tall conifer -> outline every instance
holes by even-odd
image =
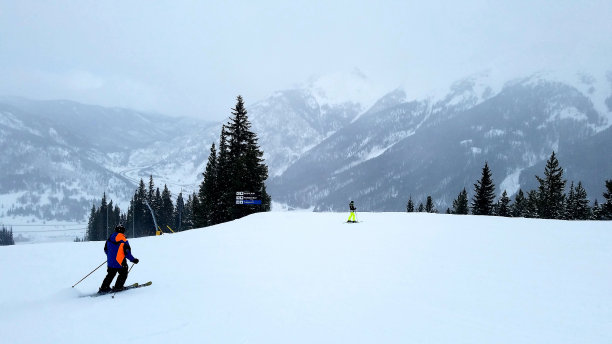
[[[498,202],[496,209],[496,215],[499,216],[506,217],[510,217],[511,215],[510,203],[510,199],[507,194],[507,190],[504,190]]]
[[[564,189],[567,181],[563,179],[563,170],[560,166],[554,150],[546,164],[543,178],[536,176],[536,178],[540,184],[538,188],[538,205],[539,217],[547,219],[562,219],[564,214],[565,198]]]
[[[176,231],[181,231],[185,229],[186,229],[184,225],[185,215],[185,203],[183,197],[182,192],[180,192],[177,197],[176,205],[175,210],[173,214],[173,229]]]
[[[230,182],[230,189],[235,198],[235,192],[242,191],[254,192],[259,194],[262,204],[260,205],[237,205],[234,203],[230,210],[230,218],[233,219],[239,218],[256,212],[269,210],[270,204],[270,199],[265,187],[265,181],[268,177],[268,169],[263,160],[263,154],[258,145],[258,139],[255,133],[251,129],[251,124],[248,118],[242,97],[238,95],[236,104],[232,111],[232,116],[227,125],[229,157],[229,162],[228,166],[231,177]]]
[[[458,194],[457,198],[453,201],[453,205],[452,214],[465,215],[469,214],[469,204],[467,191],[464,187],[463,190]]]
[[[526,199],[524,193],[522,189],[519,189],[519,190],[515,196],[514,202],[511,207],[511,216],[516,217],[525,217],[526,205],[527,200]]]
[[[406,206],[407,212],[414,212],[415,210],[414,202],[412,200],[411,196],[410,196]]]
[[[603,194],[603,195],[605,202],[601,204],[601,215],[603,219],[605,219],[612,220],[612,180],[606,180],[605,183],[606,190]]]
[[[158,225],[159,224],[163,230],[167,230],[167,226],[173,226],[173,221],[174,205],[172,201],[172,194],[165,184],[163,191],[161,195],[161,204],[159,217],[160,217]]]
[[[425,208],[425,211],[428,213],[436,213],[438,212],[437,209],[436,209],[431,196],[427,196]]]
[[[488,163],[486,163],[482,170],[481,178],[474,186],[474,197],[472,201],[472,213],[476,215],[492,215],[493,208],[495,196],[494,192],[495,188],[492,178],[492,174],[488,166]]]
[[[591,208],[589,207],[589,203],[588,196],[586,191],[582,185],[581,181],[579,181],[575,189],[575,197],[574,208],[575,210],[573,218],[579,220],[586,220],[590,219],[591,215]]]
[[[591,219],[594,220],[603,220],[603,215],[602,208],[599,204],[597,199],[595,199],[592,208],[592,212]]]
[[[538,194],[536,190],[530,190],[528,193],[527,199],[525,207],[524,217],[531,218],[535,218],[539,217],[539,212],[538,205],[539,203],[538,198]]]
[[[205,226],[208,226],[220,223],[218,218],[217,211],[218,199],[220,195],[218,191],[217,176],[218,172],[217,167],[217,161],[218,159],[215,144],[213,143],[210,151],[208,160],[205,171],[203,175],[204,178],[200,186],[198,196],[201,203],[200,212],[196,217],[201,218],[197,221]]]

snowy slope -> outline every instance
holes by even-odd
[[[132,240],[133,252],[142,262],[134,268],[127,282],[153,280],[152,287],[99,298],[78,297],[96,291],[103,277],[102,268],[74,289],[69,287],[103,261],[102,242],[41,244],[0,247],[0,276],[0,331],[3,343],[188,343],[201,342],[226,343],[612,343],[612,231],[609,222],[576,222],[404,213],[357,213],[360,224],[345,224],[346,213],[282,213],[259,214],[206,229]]]

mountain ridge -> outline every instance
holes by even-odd
[[[446,208],[463,187],[470,189],[485,161],[489,161],[500,194],[505,188],[511,194],[520,188],[533,186],[532,176],[554,149],[567,167],[569,176],[582,181],[592,199],[596,198],[605,177],[605,168],[584,157],[586,150],[602,153],[602,146],[612,142],[609,127],[612,110],[602,114],[602,104],[612,100],[612,73],[596,77],[577,76],[578,86],[561,81],[561,77],[535,74],[502,82],[484,71],[450,83],[447,91],[415,99],[401,86],[373,100],[359,100],[360,92],[353,90],[339,102],[316,92],[326,91],[316,87],[316,82],[277,92],[248,106],[249,117],[270,170],[269,191],[274,200],[292,207],[321,210],[343,210],[348,199],[354,199],[371,210],[401,210],[409,197],[419,199],[431,194],[439,207]],[[222,123],[172,117],[119,108],[108,108],[68,101],[33,101],[22,98],[0,97],[0,142],[7,153],[0,160],[4,174],[0,189],[1,215],[8,216],[8,209],[40,218],[54,217],[54,212],[40,210],[44,203],[58,214],[75,213],[74,203],[83,203],[80,215],[71,214],[70,219],[87,216],[92,200],[100,198],[104,191],[124,209],[139,179],[153,175],[157,187],[167,184],[174,194],[194,192],[201,180],[211,143],[218,141]],[[431,172],[435,168],[454,172],[449,176]],[[41,162],[52,167],[45,175]],[[49,190],[65,190],[53,197]],[[366,82],[363,76],[357,75],[358,82]],[[354,88],[369,89],[361,84]],[[601,92],[607,82],[610,88]],[[584,161],[582,167],[574,161]]]

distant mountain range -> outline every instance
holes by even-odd
[[[311,208],[318,211],[344,210],[353,199],[361,210],[382,211],[403,211],[409,196],[418,204],[431,194],[440,211],[444,211],[464,187],[471,192],[485,162],[491,167],[498,194],[506,190],[510,194],[535,187],[534,175],[543,173],[543,165],[554,149],[570,181],[582,181],[591,199],[602,197],[604,179],[612,179],[612,160],[608,151],[612,144],[612,72],[599,75],[573,74],[566,78],[548,72],[510,80],[495,81],[488,73],[476,74],[451,84],[448,90],[412,95],[402,87],[385,94],[371,86],[363,74],[354,72],[346,75],[315,79],[301,86],[277,92],[265,99],[248,105],[247,110],[270,169],[268,189],[274,201],[296,208]],[[38,219],[81,220],[86,217],[94,199],[99,199],[104,192],[125,207],[139,179],[153,175],[157,186],[165,184],[175,193],[195,191],[201,178],[211,143],[218,142],[221,124],[193,119],[177,118],[122,109],[86,105],[68,101],[39,101],[5,97],[0,99],[0,216],[4,219],[14,217]]]
[[[175,190],[184,184],[186,188],[193,189],[194,180],[203,168],[210,144],[218,136],[216,123],[209,123],[188,119],[180,119],[122,109],[86,105],[68,101],[34,101],[18,98],[1,98],[0,103],[0,145],[2,152],[0,159],[0,214],[3,219],[14,216],[37,219],[48,219],[80,221],[86,217],[94,199],[99,200],[104,192],[112,199],[126,207],[140,178],[147,178],[151,173],[158,184],[169,183]]]

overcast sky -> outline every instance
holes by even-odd
[[[509,75],[535,69],[557,67],[584,68],[607,65],[612,68],[612,1],[552,1],[495,1],[473,0],[451,1],[220,1],[108,1],[100,0],[48,1],[0,0],[0,94],[42,99],[60,98],[109,106],[119,106],[167,114],[221,120],[228,116],[238,94],[244,95],[247,105],[270,95],[273,91],[288,88],[313,76],[358,68],[375,82],[390,90],[401,84],[428,84],[455,79],[487,68],[493,68]]]

